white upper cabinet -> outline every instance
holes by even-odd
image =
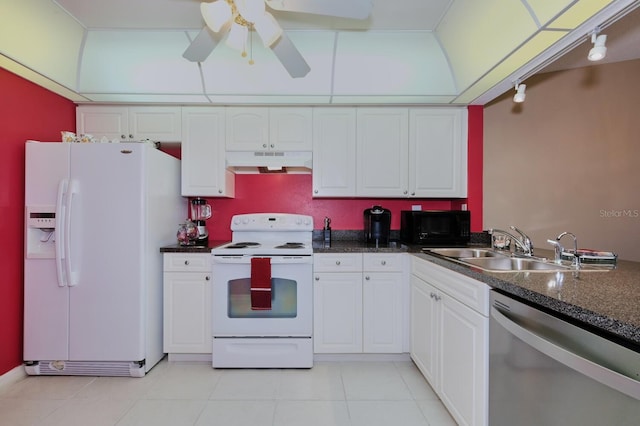
[[[386,107],[342,107],[338,108],[316,108],[314,114],[313,184],[312,195],[318,197],[454,198],[467,197],[467,111],[465,107],[415,108]]]
[[[411,197],[429,198],[446,197],[467,197],[467,108],[420,108],[410,109],[409,126],[409,189]]]
[[[225,107],[184,107],[182,111],[183,128],[182,147],[182,196],[200,196],[235,197],[235,175],[225,168]]]
[[[164,142],[177,142],[181,140],[181,107],[165,106],[152,107],[100,106],[79,106],[76,111],[77,127],[77,134],[89,134],[98,140],[104,137],[111,141],[115,140],[124,141],[137,141],[147,139]]]
[[[313,114],[313,168],[312,185],[314,197],[350,197],[356,194],[356,109],[351,107],[342,107],[338,108],[315,108]]]
[[[367,197],[405,197],[408,193],[408,175],[407,171],[408,155],[408,122],[409,114],[407,108],[357,108],[357,160],[356,165],[357,187],[357,195]]]
[[[228,151],[312,151],[312,109],[307,107],[286,108],[248,107],[228,107],[227,114],[226,147]]]

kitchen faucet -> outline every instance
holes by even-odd
[[[533,256],[533,244],[530,238],[522,231],[514,226],[510,226],[511,229],[520,235],[520,237],[517,237],[511,233],[503,230],[497,229],[490,229],[488,234],[500,233],[505,235],[509,237],[516,245],[516,253],[519,247],[521,253],[526,256]]]
[[[576,269],[580,269],[580,261],[578,253],[577,242],[577,238],[574,233],[568,232],[563,232],[557,236],[555,240],[546,240],[554,246],[555,252],[555,262],[559,264],[562,259],[562,254],[564,251],[564,249],[560,243],[561,238],[567,235],[572,236],[574,243],[574,252],[573,265]]]

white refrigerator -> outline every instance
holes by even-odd
[[[177,225],[187,217],[187,202],[180,194],[180,161],[147,143],[67,143],[27,141],[25,156],[25,250],[24,273],[24,363],[28,374],[57,375],[144,376],[162,357],[162,259],[159,247],[176,242]]]

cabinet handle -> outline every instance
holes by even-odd
[[[402,193],[405,195],[409,194],[408,193],[408,191],[406,190]]]
[[[441,300],[441,296],[440,296],[435,293],[431,292],[430,294],[430,298],[435,299],[433,300],[437,301]]]
[[[220,194],[224,193],[223,192],[222,189],[219,189],[218,192]]]
[[[210,281],[210,277],[208,274],[205,278],[206,281]]]
[[[411,195],[414,196],[415,196],[415,192],[412,192]]]
[[[187,260],[185,260],[184,263],[185,265],[189,265],[189,261]]]
[[[270,147],[273,148],[276,146],[273,144],[271,144]]]
[[[129,138],[132,139],[134,139],[134,136],[131,134],[129,134]]]
[[[262,148],[267,148],[267,144],[266,143],[262,145],[264,147]]]
[[[336,265],[338,265],[338,266],[342,263],[339,261],[340,260],[336,261]]]
[[[315,278],[315,281],[319,281],[319,277],[317,275]]]
[[[121,133],[121,138],[122,140],[126,139],[126,135],[122,134]]]
[[[384,260],[382,260],[381,263],[381,265],[384,265],[382,266],[386,265],[386,261]]]
[[[313,193],[316,193],[317,195],[318,191],[317,189],[313,191],[315,192]]]
[[[365,279],[365,280],[369,281],[370,280],[370,276],[366,276]]]

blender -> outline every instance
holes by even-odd
[[[208,233],[205,221],[211,217],[211,207],[204,198],[198,198],[191,199],[191,219],[195,224],[198,230],[198,236],[195,241],[195,245],[202,246],[208,246]]]

